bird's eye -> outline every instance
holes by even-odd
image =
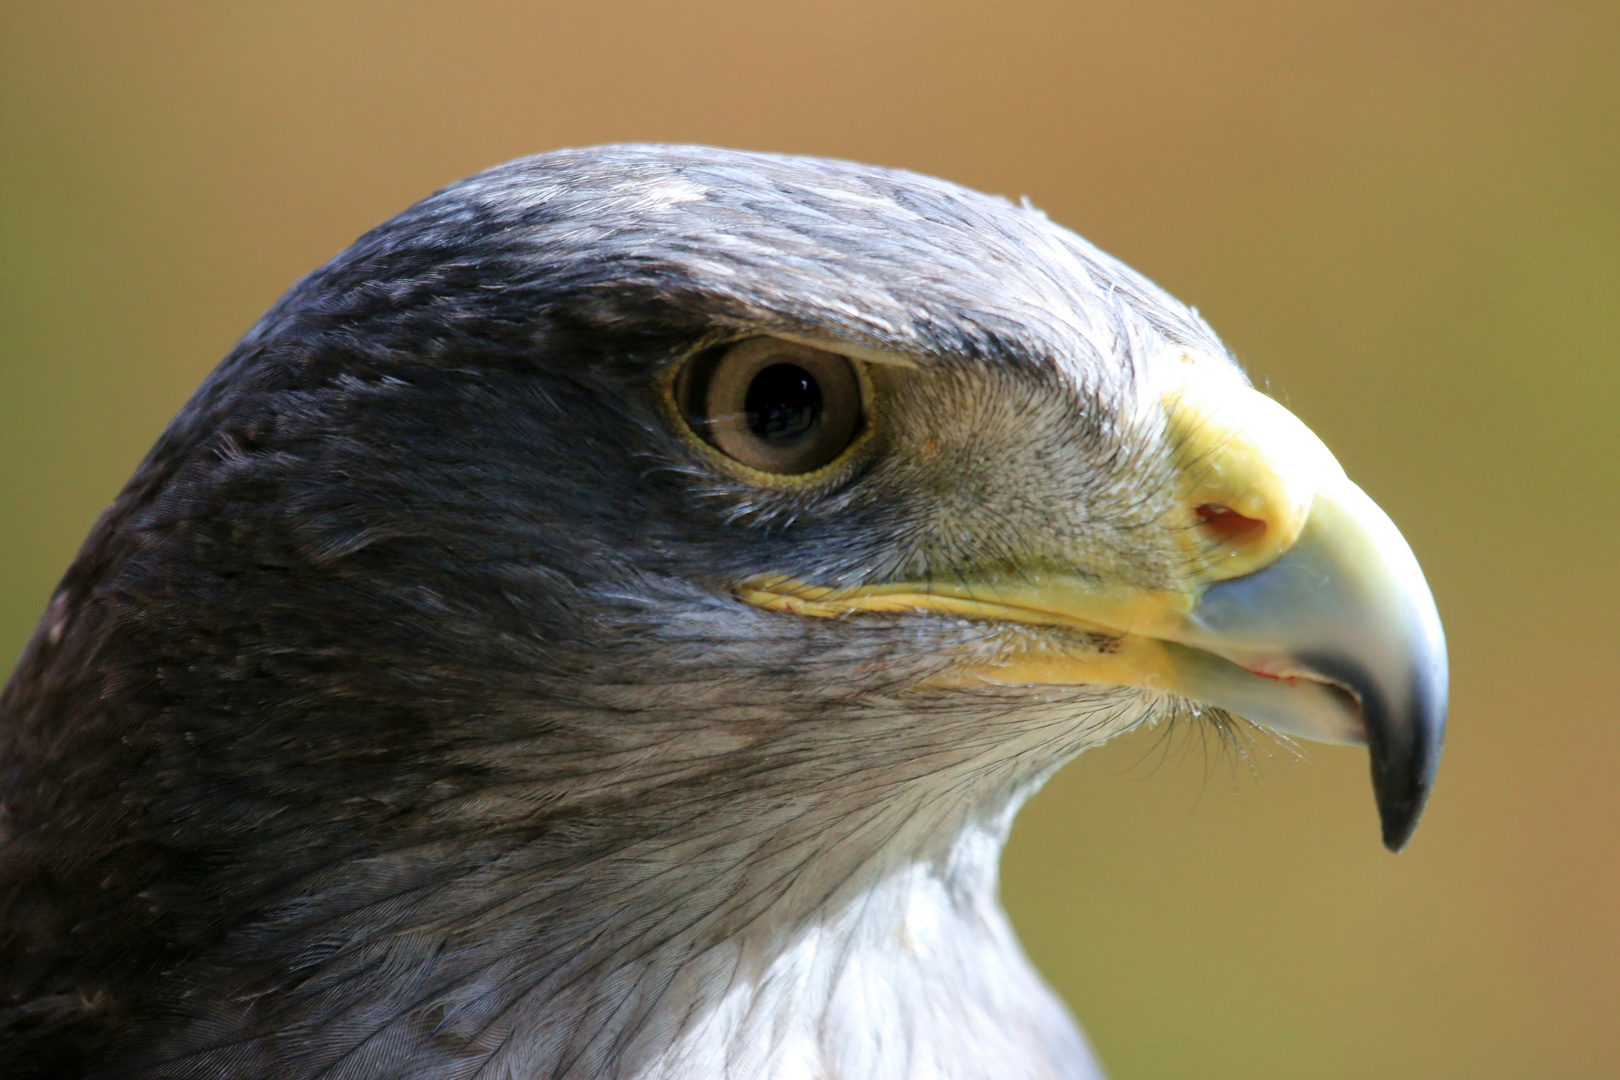
[[[736,344],[694,361],[682,375],[678,393],[684,415],[692,430],[701,438],[741,464],[763,472],[787,475],[808,473],[834,460],[860,433],[863,423],[862,384],[850,360],[834,353],[767,337]]]

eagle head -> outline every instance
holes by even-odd
[[[1252,386],[1198,314],[1035,210],[913,174],[832,161],[684,147],[617,146],[524,158],[444,189],[379,227],[293,288],[205,381],[101,520],[59,588],[0,705],[5,837],[0,853],[0,1062],[9,1076],[344,1078],[1080,1077],[1093,1072],[1081,1035],[1022,955],[996,897],[996,860],[1017,806],[1076,753],[1144,723],[1238,724],[1368,748],[1386,845],[1402,846],[1420,814],[1439,755],[1447,688],[1443,635],[1424,577],[1397,530],[1301,421]]]

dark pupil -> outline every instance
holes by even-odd
[[[818,383],[806,370],[794,364],[780,363],[764,368],[756,374],[748,388],[744,404],[747,423],[751,431],[762,440],[784,442],[800,438],[812,429],[821,414],[823,401]]]

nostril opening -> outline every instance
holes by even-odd
[[[1200,528],[1212,537],[1223,548],[1234,549],[1245,547],[1259,540],[1264,534],[1267,527],[1264,521],[1247,517],[1225,506],[1217,504],[1204,504],[1196,508]]]

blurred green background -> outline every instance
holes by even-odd
[[[1620,5],[1608,2],[1026,3],[77,3],[12,0],[0,9],[0,156],[0,669],[9,668],[81,537],[193,386],[286,286],[375,223],[442,184],[512,156],[619,139],[695,142],[845,157],[910,168],[1033,202],[1201,309],[1252,372],[1310,423],[1403,528],[1425,565],[1451,635],[1454,695],[1450,743],[1427,820],[1401,857],[1381,851],[1362,752],[1310,746],[1299,759],[1262,749],[1253,769],[1197,739],[1141,734],[1089,755],[1061,774],[1022,816],[1006,861],[1005,897],[1032,956],[1073,1005],[1115,1078],[1620,1077],[1620,713],[1615,704],[1620,503]]]

